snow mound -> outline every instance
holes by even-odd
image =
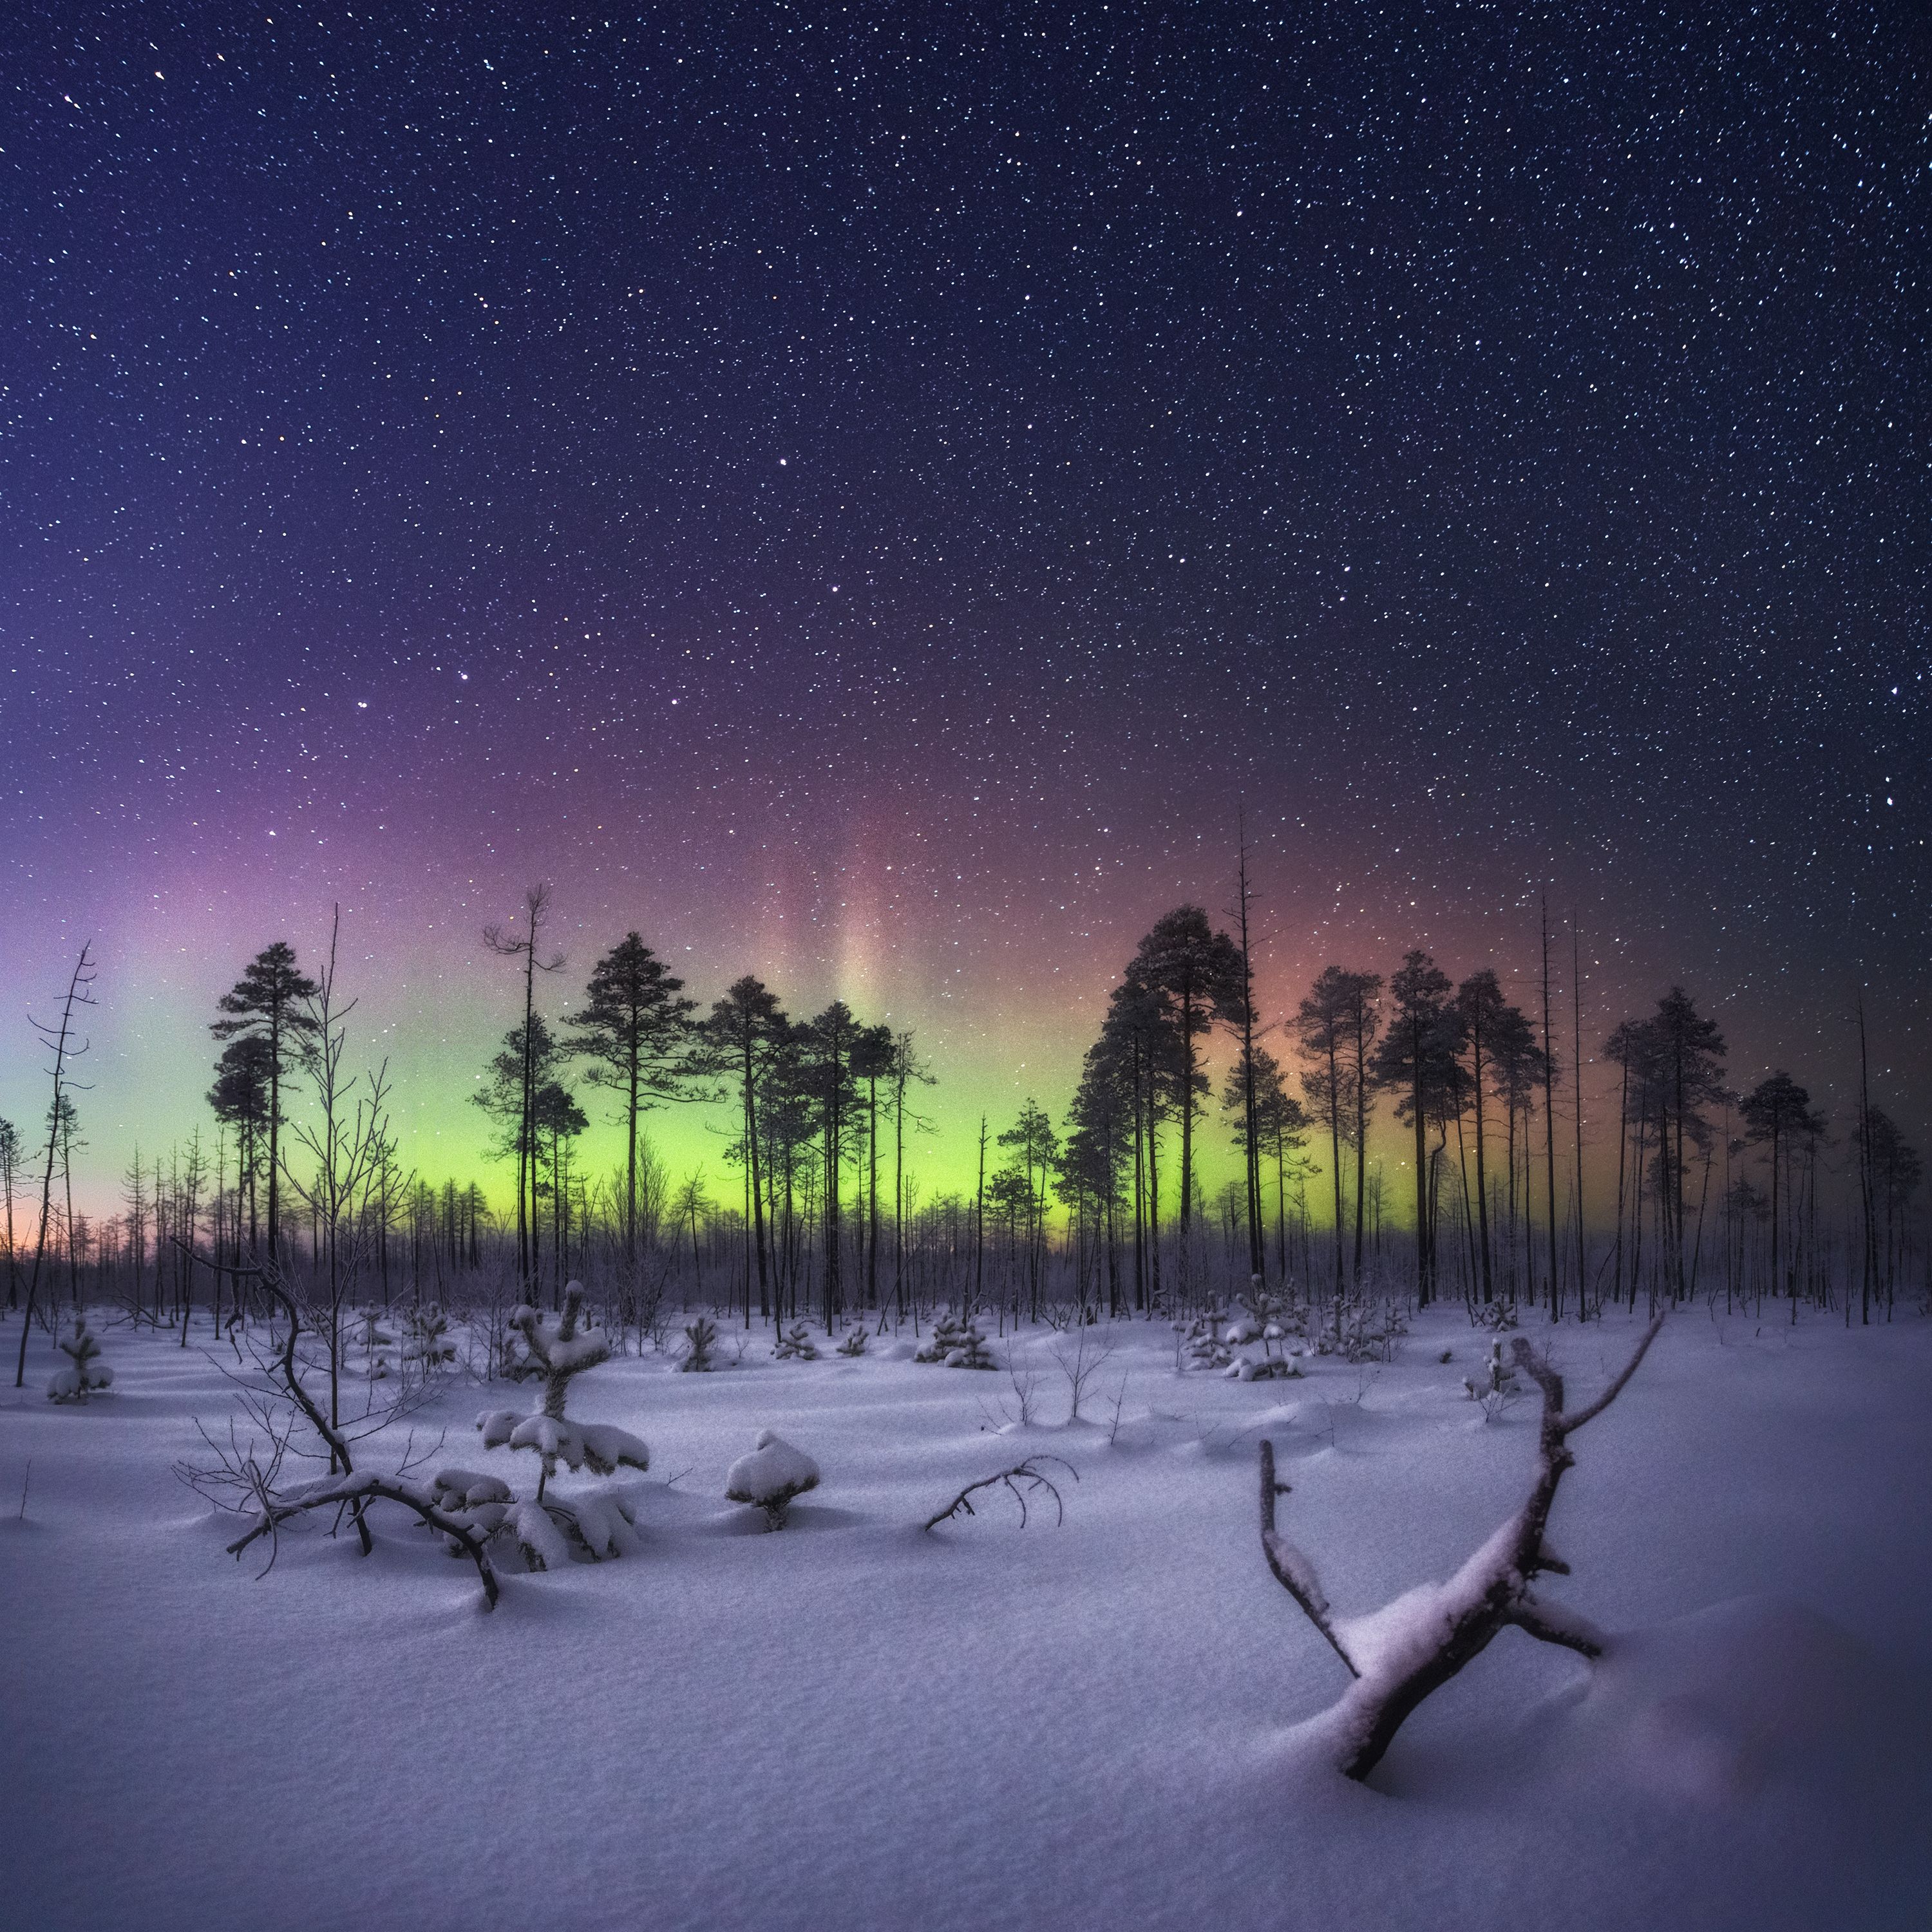
[[[1618,1634],[1578,1696],[1553,1699],[1532,1714],[1530,1724],[1562,1735],[1567,1748],[1612,1772],[1629,1787],[1706,1808],[1733,1808],[1772,1786],[1843,1795],[1871,1766],[1873,1736],[1889,1724],[1897,1696],[1877,1659],[1842,1629],[1796,1600],[1762,1595],[1732,1600],[1660,1626]]]

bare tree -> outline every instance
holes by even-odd
[[[1082,1420],[1082,1408],[1103,1366],[1116,1351],[1114,1340],[1103,1331],[1083,1321],[1077,1322],[1072,1335],[1054,1342],[1052,1348],[1052,1356],[1070,1384],[1070,1423]]]
[[[304,1004],[306,1024],[302,1033],[304,1062],[314,1090],[320,1117],[314,1123],[292,1124],[290,1137],[310,1156],[314,1168],[305,1182],[289,1175],[292,1185],[320,1230],[326,1267],[330,1422],[339,1424],[342,1309],[360,1269],[370,1228],[368,1216],[355,1210],[367,1205],[370,1188],[390,1156],[386,1060],[364,1080],[346,1071],[346,1018],[356,1003],[337,1004],[338,910],[332,927],[328,962]]]
[[[26,1354],[44,1259],[64,1100],[70,1083],[68,1064],[88,1050],[88,1042],[77,1036],[76,1023],[81,1010],[94,1004],[90,989],[94,976],[90,944],[84,944],[72,974],[58,1024],[30,1022],[54,1057],[50,1071],[52,1087],[34,1256],[23,1318],[16,1369],[16,1388],[23,1385]]]
[[[354,1469],[347,1437],[329,1422],[302,1383],[296,1346],[302,1327],[298,1306],[272,1261],[257,1267],[227,1269],[217,1261],[205,1264],[258,1282],[286,1317],[286,1328],[272,1372],[292,1408],[280,1419],[244,1384],[244,1409],[266,1431],[268,1447],[259,1453],[252,1438],[244,1444],[231,1425],[226,1446],[202,1430],[202,1439],[216,1454],[212,1466],[176,1465],[176,1474],[210,1501],[255,1519],[252,1526],[226,1549],[236,1558],[260,1538],[269,1539],[269,1568],[281,1524],[312,1509],[347,1510],[364,1556],[374,1550],[365,1510],[370,1501],[391,1501],[408,1508],[475,1565],[484,1593],[484,1608],[494,1609],[500,1589],[484,1541],[464,1516],[442,1508],[436,1494],[409,1480],[408,1466],[392,1477]],[[282,1463],[291,1445],[298,1410],[326,1449],[332,1469],[328,1477],[284,1487],[278,1481]]]
[[[1408,1592],[1368,1618],[1340,1619],[1330,1609],[1311,1560],[1276,1529],[1276,1498],[1290,1487],[1276,1480],[1273,1442],[1263,1440],[1259,1453],[1261,1539],[1270,1568],[1348,1669],[1354,1682],[1328,1714],[1342,1773],[1359,1780],[1376,1768],[1409,1714],[1511,1626],[1593,1659],[1604,1654],[1606,1640],[1566,1607],[1540,1600],[1534,1587],[1542,1573],[1570,1574],[1544,1540],[1547,1522],[1562,1475],[1574,1462],[1568,1438],[1610,1406],[1630,1379],[1664,1324],[1661,1313],[1649,1323],[1628,1362],[1593,1401],[1566,1413],[1562,1377],[1521,1336],[1513,1340],[1513,1361],[1537,1383],[1544,1399],[1535,1473],[1527,1499],[1446,1582]]]

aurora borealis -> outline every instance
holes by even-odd
[[[0,253],[15,299],[0,382],[1,1112],[30,1122],[43,1104],[26,1012],[50,1007],[83,938],[101,965],[83,1115],[90,1187],[106,1202],[127,1157],[205,1125],[214,1000],[272,938],[313,958],[338,902],[358,1042],[391,1056],[406,1159],[430,1177],[484,1172],[484,1121],[463,1103],[514,1000],[479,932],[550,880],[574,994],[596,953],[634,926],[705,1002],[750,970],[799,1012],[831,997],[916,1029],[939,1073],[928,1172],[957,1178],[980,1112],[1065,1101],[1118,970],[1150,921],[1176,902],[1231,903],[1237,812],[1245,812],[1264,916],[1260,986],[1274,1016],[1332,958],[1388,972],[1417,944],[1454,971],[1534,968],[1539,893],[1582,928],[1586,1042],[1680,979],[1725,1027],[1736,1076],[1789,1064],[1827,1104],[1845,1094],[1852,1004],[1869,1003],[1882,1106],[1926,1127],[1926,30],[1909,12],[1328,5],[1304,9],[694,7],[580,16],[525,9],[19,9],[9,36]],[[694,1112],[667,1147],[680,1168],[722,1144]]]

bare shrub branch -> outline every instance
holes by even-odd
[[[1063,1458],[1050,1455],[1028,1457],[1016,1465],[967,1485],[948,1505],[934,1514],[921,1527],[928,1532],[955,1516],[977,1514],[970,1498],[979,1490],[1003,1486],[1013,1496],[1019,1508],[1022,1529],[1028,1520],[1028,1496],[1043,1492],[1055,1502],[1058,1524],[1064,1522],[1064,1501],[1057,1486],[1040,1466],[1048,1463],[1057,1464],[1076,1483],[1080,1480],[1077,1470]]]

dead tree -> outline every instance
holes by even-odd
[[[221,1491],[241,1491],[241,1503],[225,1504],[256,1517],[252,1527],[226,1548],[236,1557],[264,1535],[274,1542],[282,1523],[311,1509],[327,1508],[349,1513],[364,1556],[374,1546],[365,1517],[370,1502],[392,1501],[412,1510],[423,1522],[443,1536],[452,1552],[468,1557],[476,1569],[487,1610],[495,1608],[500,1590],[484,1540],[469,1521],[442,1505],[436,1492],[399,1475],[391,1478],[353,1469],[349,1443],[302,1383],[296,1346],[302,1328],[299,1309],[272,1259],[259,1266],[238,1269],[205,1263],[230,1275],[252,1278],[279,1305],[288,1324],[273,1369],[292,1406],[301,1412],[329,1453],[330,1475],[284,1489],[274,1485],[289,1432],[271,1430],[276,1450],[266,1468],[238,1448],[227,1454],[203,1432],[220,1460],[214,1468],[177,1470],[198,1492],[218,1500]]]
[[[1574,1460],[1568,1438],[1608,1407],[1629,1382],[1663,1324],[1661,1314],[1646,1329],[1628,1364],[1595,1399],[1572,1414],[1565,1412],[1563,1378],[1522,1337],[1513,1342],[1514,1360],[1539,1387],[1543,1401],[1535,1474],[1526,1501],[1448,1581],[1409,1591],[1367,1617],[1339,1618],[1328,1602],[1312,1561],[1276,1528],[1276,1498],[1291,1486],[1276,1480],[1273,1442],[1262,1441],[1259,1455],[1261,1540],[1270,1570],[1347,1667],[1354,1682],[1322,1721],[1337,1746],[1339,1768],[1351,1779],[1364,1780],[1380,1761],[1402,1723],[1421,1702],[1478,1656],[1502,1630],[1512,1627],[1593,1659],[1603,1654],[1606,1640],[1591,1624],[1560,1605],[1540,1600],[1534,1586],[1542,1573],[1569,1574],[1544,1540],[1547,1521],[1561,1478]]]
[[[49,1130],[34,1261],[24,1314],[16,1365],[16,1388],[23,1386],[26,1358],[46,1252],[51,1206],[51,1189],[58,1146],[67,1086],[74,1084],[68,1070],[70,1061],[88,1051],[88,1042],[76,1037],[79,1010],[94,1005],[90,989],[94,975],[90,943],[83,946],[70,980],[58,1026],[29,1021],[52,1054],[52,1096],[49,1110]]]

